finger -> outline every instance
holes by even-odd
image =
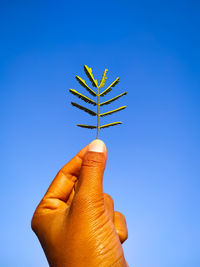
[[[70,195],[79,174],[82,164],[83,158],[88,149],[88,145],[82,149],[77,155],[64,166],[61,169],[58,173],[49,187],[44,197],[44,199],[50,198],[54,199],[58,199],[65,202],[67,201]]]
[[[107,156],[107,152],[106,147],[103,141],[99,140],[95,140],[89,144],[87,153],[85,153],[82,164],[79,178],[76,191],[76,196],[80,195],[84,198],[89,198],[90,200],[94,200],[100,197],[103,199],[103,187],[102,185],[103,175],[106,163]]]
[[[114,202],[111,196],[105,193],[104,194],[104,202],[105,208],[108,214],[112,221],[114,220]]]
[[[126,220],[123,214],[117,211],[115,211],[114,214],[114,225],[121,242],[122,244],[128,237],[128,231],[127,227]]]

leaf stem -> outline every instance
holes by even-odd
[[[97,85],[97,134],[96,139],[98,139],[99,131],[99,88]]]

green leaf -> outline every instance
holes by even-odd
[[[86,128],[91,129],[96,129],[98,127],[96,126],[89,125],[77,124],[78,127]]]
[[[96,102],[95,102],[86,96],[85,96],[82,94],[73,89],[69,89],[69,92],[81,99],[87,103],[89,103],[95,106],[97,105]]]
[[[127,94],[127,92],[125,92],[107,101],[100,103],[100,107],[101,106],[109,104],[114,101],[123,96]]]
[[[119,83],[120,78],[118,77],[108,88],[103,91],[100,95],[102,97],[111,91],[113,87]]]
[[[74,106],[88,113],[93,116],[96,116],[97,114],[97,113],[89,109],[85,108],[85,107],[73,102],[71,102],[72,106]]]
[[[117,109],[106,112],[99,115],[100,116],[102,117],[113,114],[114,113],[122,110],[126,108],[126,106],[124,106],[117,108]]]
[[[104,86],[107,78],[106,73],[108,70],[109,69],[107,69],[106,68],[103,74],[102,78],[100,82],[99,88],[105,87]]]
[[[91,95],[96,96],[98,95],[84,82],[86,81],[81,78],[82,77],[76,76],[77,81],[81,84],[79,85],[82,85]]]
[[[99,89],[104,87],[107,80],[107,73],[108,69],[105,69],[100,80],[99,85],[98,84],[97,80],[94,79],[92,71],[92,68],[90,68],[86,65],[82,65],[84,66],[84,70],[87,76],[92,84],[93,87],[90,88],[86,83],[85,80],[78,76],[76,76],[77,81],[81,84],[80,85],[84,87],[92,96],[96,97],[98,98],[94,100],[87,96],[80,93],[74,89],[69,89],[69,92],[79,98],[85,102],[98,107],[96,112],[74,102],[71,102],[72,106],[84,111],[89,114],[93,116],[97,116],[97,125],[77,124],[78,127],[80,127],[88,129],[96,129],[96,139],[100,138],[99,137],[99,133],[100,129],[102,129],[122,124],[122,122],[118,121],[106,124],[100,126],[99,123],[99,118],[102,117],[113,114],[114,113],[122,110],[126,108],[126,106],[122,106],[116,109],[112,110],[99,114],[99,107],[110,104],[123,96],[127,94],[127,92],[120,93],[120,94],[106,101],[102,101],[102,103],[99,103],[99,99],[100,95],[102,97],[109,93],[112,89],[113,88],[119,83],[120,79],[119,77],[115,79],[115,81],[110,84],[105,90],[103,88],[99,94]],[[96,89],[90,89],[94,87],[98,88]]]
[[[89,66],[84,65],[84,70],[87,76],[91,82],[94,87],[98,87],[97,79],[96,81],[94,78],[92,72],[92,68],[87,67]]]
[[[100,129],[107,128],[111,126],[113,126],[118,125],[123,123],[119,121],[120,122],[115,122],[104,125],[100,126]]]

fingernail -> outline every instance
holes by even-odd
[[[103,141],[102,141],[98,139],[97,141],[97,139],[93,141],[89,144],[88,151],[100,152],[102,153],[106,152],[106,147]]]

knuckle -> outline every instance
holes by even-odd
[[[34,213],[31,220],[31,228],[33,231],[34,232],[37,234],[38,230],[40,226],[40,216],[41,218],[40,205],[42,204],[39,204]]]
[[[36,216],[34,212],[31,222],[31,228],[35,233],[37,231],[38,223],[37,217]]]
[[[115,211],[115,226],[116,230],[122,244],[125,240],[129,239],[128,238],[128,230],[125,217],[121,212],[117,211]]]
[[[101,167],[105,165],[105,158],[103,153],[92,152],[88,152],[85,157],[83,161],[83,166],[92,167],[100,166]]]
[[[114,200],[113,199],[109,194],[105,193],[104,194],[104,198],[107,202],[108,200],[113,206],[114,204]]]
[[[126,219],[124,215],[120,212],[119,211],[115,211],[115,216],[126,223]]]
[[[90,194],[80,193],[76,194],[73,200],[73,204],[77,204],[83,206],[88,206],[92,205],[92,206],[96,203],[103,203],[103,199],[99,196],[95,195],[95,194],[91,196]]]
[[[123,229],[118,230],[120,229],[117,229],[117,233],[120,239],[121,243],[125,242],[128,238],[128,231],[125,229],[121,230]]]

